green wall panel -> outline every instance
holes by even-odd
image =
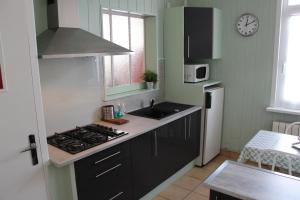
[[[71,179],[69,166],[58,168],[51,164],[48,167],[48,183],[50,191],[51,200],[73,200],[73,196],[71,183]]]
[[[145,3],[144,8],[145,11],[144,12],[148,14],[152,13],[152,1],[146,0],[144,0],[144,5]]]
[[[79,0],[79,4],[80,10],[79,8],[80,20],[80,24],[81,28],[87,31],[89,30],[89,6],[87,1],[89,0]]]
[[[113,9],[119,9],[119,0],[110,0],[110,8]]]
[[[100,36],[101,30],[100,15],[101,7],[99,1],[100,0],[88,0],[89,12],[89,31],[94,34]]]
[[[137,9],[137,0],[128,0],[128,7],[129,11],[135,11],[136,13]]]
[[[273,120],[292,122],[300,120],[300,118],[291,115],[268,113],[265,109],[269,105],[271,94],[274,43],[276,7],[276,1],[272,0],[213,0],[189,0],[189,6],[211,6],[222,9],[223,14],[222,59],[210,62],[212,78],[218,80],[222,81],[225,87],[225,96],[224,117],[222,147],[235,151],[240,151],[247,142],[261,129],[271,130]],[[240,15],[246,12],[250,12],[258,16],[260,21],[260,28],[257,34],[252,37],[246,38],[240,36],[235,30],[235,22]]]
[[[122,10],[128,10],[128,0],[119,0],[119,9]]]
[[[161,3],[165,2],[161,0],[152,0],[152,8],[151,6],[152,10],[152,13],[157,13],[158,11],[158,5],[159,5],[158,1]],[[149,1],[151,0],[147,0]]]
[[[38,35],[47,29],[47,1],[45,0],[34,0],[35,19],[36,30],[36,34]]]
[[[110,0],[100,0],[100,4],[103,6],[101,7],[108,8],[110,7]]]
[[[137,12],[142,13],[146,12],[145,11],[145,1],[143,0],[137,0]]]

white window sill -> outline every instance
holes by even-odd
[[[300,110],[287,109],[279,107],[268,107],[265,109],[269,112],[279,113],[283,114],[296,115],[300,115]]]
[[[159,88],[154,89],[148,90],[150,89],[144,89],[132,91],[118,94],[111,95],[105,96],[104,102],[105,101],[109,101],[118,99],[131,96],[143,94],[159,91]]]

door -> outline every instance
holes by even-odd
[[[1,137],[0,142],[0,200],[47,200],[44,167],[43,162],[47,161],[47,150],[42,156],[41,149],[41,142],[43,145],[43,149],[46,150],[46,140],[44,123],[39,85],[39,77],[37,61],[33,12],[33,2],[30,0],[0,0],[0,22],[1,58],[2,72],[5,90],[0,90],[0,133]],[[31,133],[35,138],[37,149],[37,154],[38,163],[34,166],[30,151],[19,153],[29,146],[29,136]]]
[[[204,147],[204,151],[203,164],[207,164],[210,160],[220,153],[221,139],[222,132],[223,112],[224,90],[224,88],[217,88],[211,89],[206,91],[206,109],[205,126]]]
[[[201,111],[198,111],[186,116],[186,120],[187,126],[186,125],[187,131],[187,135],[188,145],[187,147],[188,151],[187,158],[187,162],[189,162],[193,160],[198,156],[199,156],[199,152],[200,146],[199,148],[200,143],[201,125]]]
[[[193,63],[201,59],[207,59],[212,57],[213,41],[213,8],[205,8],[185,7],[184,10],[184,41],[185,63]]]
[[[131,149],[132,155],[133,183],[134,193],[134,199],[139,199],[147,193],[156,187],[158,183],[157,164],[158,151],[157,140],[157,130],[154,130],[137,137],[132,140],[132,145]]]
[[[167,124],[163,127],[161,128],[162,132],[166,132],[164,133],[168,135],[168,137],[164,142],[160,137],[158,146],[159,148],[159,154],[162,160],[165,160],[165,168],[170,170],[169,171],[168,176],[172,175],[173,174],[180,169],[186,164],[187,149],[188,137],[187,132],[185,129],[186,125],[185,121],[186,122],[185,118],[181,118]],[[164,147],[166,149],[165,152],[164,152],[160,150]],[[159,135],[163,136],[163,133]]]

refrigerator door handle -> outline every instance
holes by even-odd
[[[205,101],[205,105],[206,109],[211,109],[211,102],[212,104],[211,100],[212,102],[211,92],[206,92],[205,95],[205,99],[206,97]]]

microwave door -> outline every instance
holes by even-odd
[[[196,72],[196,78],[201,80],[206,78],[207,70],[207,68],[205,67],[199,67]]]

